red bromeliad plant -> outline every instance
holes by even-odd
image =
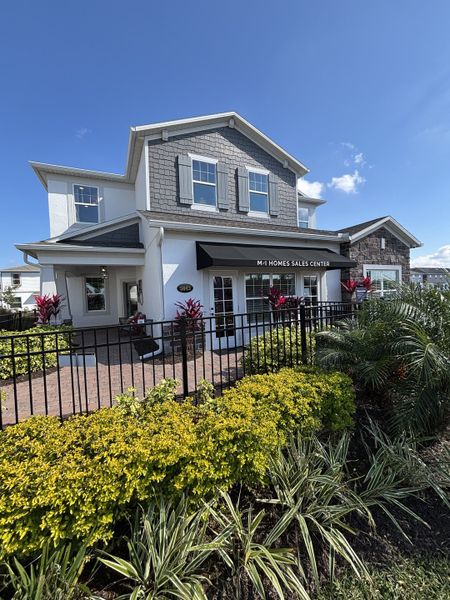
[[[364,277],[361,281],[361,285],[369,292],[373,291],[373,286],[372,281],[370,277]]]
[[[270,306],[272,310],[279,310],[283,308],[286,302],[286,297],[282,295],[281,291],[275,287],[271,287],[269,290],[268,299]]]
[[[177,321],[185,320],[192,328],[198,328],[200,325],[199,321],[203,318],[203,306],[200,301],[190,298],[183,302],[176,302],[175,305],[177,308],[175,319]]]
[[[353,294],[358,286],[358,284],[357,280],[349,279],[342,282],[341,283],[342,287],[350,294]]]
[[[275,287],[271,287],[268,296],[268,300],[271,308],[275,316],[276,321],[278,317],[278,313],[281,313],[282,317],[286,317],[290,319],[294,317],[294,318],[299,307],[304,301],[304,297],[284,296],[279,289]]]
[[[46,294],[42,296],[35,296],[35,300],[37,308],[38,317],[37,324],[49,324],[52,316],[54,316],[56,323],[56,319],[61,309],[63,298],[60,294],[55,294],[51,296]]]

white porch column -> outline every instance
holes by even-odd
[[[65,271],[60,269],[55,269],[55,276],[57,293],[60,294],[63,298],[58,320],[61,321],[71,319],[72,317],[70,309],[70,302],[67,285]]]
[[[54,265],[40,265],[41,269],[41,278],[40,291],[41,295],[52,295],[57,293]]]

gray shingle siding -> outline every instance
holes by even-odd
[[[237,130],[227,127],[223,127],[212,130],[175,136],[166,141],[157,140],[148,142],[149,150],[150,203],[152,211],[179,214],[191,214],[195,211],[189,206],[180,204],[179,199],[177,164],[177,155],[191,153],[216,159],[228,166],[228,210],[219,210],[215,217],[227,220],[246,222],[270,222],[288,226],[297,226],[297,204],[296,175],[288,169],[284,168],[282,164]],[[275,175],[278,186],[279,214],[268,219],[256,219],[238,210],[238,193],[237,168],[247,166],[266,169]]]

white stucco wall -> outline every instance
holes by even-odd
[[[136,176],[135,185],[135,196],[136,208],[140,210],[145,210],[149,208],[148,204],[147,193],[148,184],[147,180],[146,157],[145,148],[141,152],[141,157],[138,169]]]
[[[76,217],[73,193],[73,184],[99,187],[99,221],[104,222],[133,213],[136,206],[134,185],[117,182],[104,181],[91,178],[66,177],[58,175],[48,175],[48,194],[50,237],[54,237],[62,234],[72,225],[76,223]],[[81,228],[87,224],[79,224]]]
[[[205,314],[209,314],[212,308],[211,287],[210,278],[213,273],[228,273],[234,275],[237,284],[235,298],[235,312],[246,312],[244,277],[245,273],[254,272],[292,272],[293,269],[283,269],[247,267],[242,269],[230,268],[220,268],[197,270],[195,241],[257,244],[264,245],[280,245],[321,248],[327,248],[335,252],[339,252],[339,245],[331,242],[312,241],[308,244],[303,240],[296,241],[273,238],[258,238],[242,235],[238,236],[232,235],[166,232],[162,248],[164,297],[164,319],[173,319],[176,310],[174,302],[183,301],[190,297],[200,300],[204,307]],[[301,282],[302,275],[318,275],[321,282],[321,300],[340,300],[338,290],[340,278],[340,270],[326,271],[318,269],[295,269],[297,275],[296,282],[296,291],[297,295],[302,295]],[[187,294],[178,292],[176,287],[181,283],[189,283],[193,285],[193,291]]]

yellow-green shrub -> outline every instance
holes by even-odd
[[[292,326],[280,326],[268,330],[260,335],[252,337],[241,360],[246,374],[253,374],[270,372],[274,372],[284,367],[294,367],[302,362],[301,334],[300,327]],[[306,341],[306,357],[310,356],[315,343],[315,338],[308,333]]]
[[[0,330],[0,354],[5,356],[13,354],[14,358],[0,358],[0,379],[7,379],[14,376],[42,370],[45,362],[45,368],[50,368],[56,366],[58,352],[66,350],[70,347],[70,327],[64,326],[43,326],[35,327],[25,333],[18,331],[6,331]],[[32,335],[40,333],[47,335]]]
[[[89,416],[76,416],[62,423],[51,417],[35,417],[9,428],[0,435],[0,555],[29,554],[41,547],[46,540],[58,541],[71,538],[85,539],[95,529],[92,540],[108,539],[114,521],[130,504],[148,499],[155,489],[168,495],[176,495],[187,489],[198,499],[211,495],[217,487],[227,488],[239,481],[250,484],[263,481],[271,455],[293,430],[312,431],[324,426],[337,428],[349,425],[354,407],[352,383],[344,374],[305,372],[285,369],[278,373],[245,378],[221,397],[197,407],[190,401],[179,403],[173,399],[173,387],[165,382],[141,404],[132,404],[129,393],[116,407],[103,409]]]

